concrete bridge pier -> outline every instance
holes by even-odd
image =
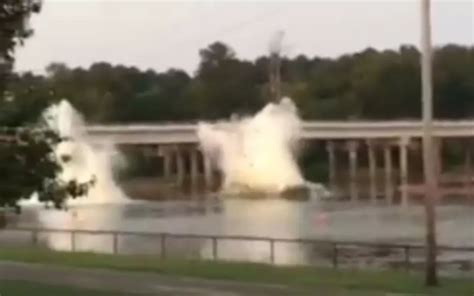
[[[357,141],[350,141],[347,143],[347,147],[349,155],[349,183],[350,181],[349,187],[350,197],[351,201],[355,201],[359,199],[359,194],[357,173],[358,161],[358,156],[357,151],[359,146]]]
[[[185,162],[183,152],[178,145],[158,145],[158,156],[163,158],[163,177],[167,179],[174,177],[179,185],[183,185],[185,174],[186,176],[185,167]]]
[[[434,146],[435,162],[435,168],[438,178],[437,176],[438,181],[439,181],[443,173],[443,165],[442,150],[442,146],[443,142],[442,138],[435,138],[433,142]]]
[[[169,179],[174,178],[178,186],[183,186],[188,176],[189,178],[192,189],[197,188],[202,176],[203,178],[204,188],[210,189],[214,187],[213,170],[210,160],[202,152],[197,145],[190,145],[186,144],[180,145],[175,144],[173,145],[162,145],[158,146],[158,156],[163,158],[163,177]]]
[[[351,200],[358,200],[362,191],[361,188],[368,188],[368,196],[372,201],[376,201],[380,193],[383,193],[385,198],[388,202],[392,203],[394,199],[396,184],[394,170],[394,165],[396,165],[399,172],[398,183],[400,186],[400,196],[403,204],[408,203],[408,190],[407,190],[409,175],[409,151],[414,145],[410,138],[401,138],[397,139],[389,138],[383,139],[367,139],[363,142],[355,140],[349,140],[327,141],[326,148],[328,155],[328,163],[329,185],[332,191],[337,193],[339,180],[338,181],[337,149],[342,149],[348,156],[347,168],[348,172],[348,193]],[[367,179],[359,177],[362,171],[359,168],[359,154],[361,150],[367,149]],[[393,154],[392,153],[395,146],[399,155],[398,160],[398,164],[394,164]],[[383,167],[383,176],[378,177]],[[383,160],[383,164],[378,162]]]
[[[329,186],[334,195],[337,195],[337,164],[336,153],[335,148],[335,143],[332,141],[328,141],[326,145],[326,149],[328,153],[328,157],[329,165],[328,169],[329,173]]]
[[[387,200],[390,203],[394,202],[393,201],[393,196],[394,192],[393,187],[393,172],[392,164],[393,166],[392,155],[392,150],[391,145],[387,144],[389,145],[384,145],[383,149],[384,155],[384,161],[385,181],[384,179],[385,185],[385,196]]]
[[[472,151],[473,143],[472,139],[465,139],[463,144],[464,150],[464,176],[465,176],[464,180],[465,184],[464,185],[464,189],[466,192],[466,196],[474,201],[474,189],[473,184],[472,157]]]
[[[367,140],[368,163],[369,167],[369,185],[370,199],[374,202],[377,198],[377,168],[376,147],[376,142],[375,144],[373,140]]]
[[[207,188],[212,189],[214,185],[213,175],[213,171],[210,159],[203,153],[202,156],[203,154],[202,160],[203,158],[203,170],[205,183]]]
[[[406,137],[402,137],[399,141],[399,151],[400,171],[401,201],[402,205],[406,205],[408,202],[408,187],[407,189],[408,183],[408,147],[410,143],[410,138]]]
[[[163,163],[164,167],[163,170],[163,174],[166,179],[168,179],[171,177],[172,173],[172,152],[171,154],[168,150],[167,152],[163,153]]]
[[[184,184],[185,172],[185,165],[183,152],[179,149],[176,149],[174,153],[175,154],[176,162],[176,178],[178,186],[182,186]]]
[[[372,201],[377,200],[379,193],[383,192],[385,198],[389,203],[393,203],[394,193],[394,182],[392,149],[395,143],[397,147],[399,143],[391,139],[369,139],[367,142],[368,164],[369,172],[369,195]],[[379,178],[379,169],[377,155],[383,156],[383,178]],[[377,188],[383,185],[383,189]],[[408,166],[408,158],[406,158],[407,164]]]
[[[168,145],[159,145],[157,149],[158,158],[159,157],[163,158],[163,177],[167,179],[171,178],[173,174],[174,169],[173,168],[174,153],[175,152],[173,148],[175,148]]]
[[[471,183],[472,176],[470,175],[472,174],[471,169],[471,163],[472,161],[471,156],[470,149],[465,148],[464,155],[464,166],[465,182],[465,186],[467,191],[470,191]]]
[[[190,156],[190,174],[192,187],[197,187],[199,176],[199,160],[200,156],[199,154],[199,150],[195,148],[191,148],[189,152],[188,152]]]

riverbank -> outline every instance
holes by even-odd
[[[182,260],[162,260],[153,256],[105,255],[101,254],[57,252],[35,249],[11,249],[1,248],[0,253],[0,261],[7,262],[19,262],[39,264],[46,264],[50,266],[59,266],[71,268],[102,269],[125,272],[136,272],[163,276],[180,277],[188,277],[196,279],[223,281],[235,281],[239,283],[252,284],[282,285],[300,290],[304,296],[307,291],[326,291],[326,295],[385,295],[380,292],[437,295],[467,295],[471,296],[474,292],[474,281],[470,278],[442,278],[440,288],[424,288],[422,275],[394,271],[338,270],[323,268],[293,266],[289,267],[278,267],[262,264]],[[327,294],[330,290],[332,294]]]

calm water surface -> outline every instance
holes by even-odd
[[[15,222],[16,226],[50,228],[160,232],[191,234],[259,236],[277,238],[301,238],[366,241],[422,243],[424,236],[424,208],[418,205],[405,206],[384,204],[381,200],[378,204],[367,202],[355,203],[314,198],[305,200],[292,200],[275,197],[249,198],[223,197],[182,201],[144,202],[139,201],[122,204],[84,205],[71,207],[68,211],[47,210],[42,207],[27,207]],[[438,237],[441,244],[464,246],[474,246],[474,206],[455,204],[438,206]],[[248,260],[262,262],[269,262],[269,247],[267,242],[255,242],[223,240],[218,242],[218,256],[223,259]],[[293,264],[306,263],[314,261],[331,263],[326,249],[313,246],[289,243],[277,243],[275,247],[275,262],[283,264]],[[212,241],[207,239],[171,238],[167,240],[167,256],[212,258]],[[127,235],[119,238],[119,251],[123,253],[160,253],[160,238]],[[113,238],[103,235],[79,235],[75,239],[75,246],[77,250],[104,252],[112,252]],[[72,247],[70,235],[60,234],[42,234],[39,240],[42,245],[55,249],[68,250]],[[31,242],[31,235],[5,232],[1,232],[0,240],[4,241],[27,244]],[[468,256],[474,260],[474,253]]]

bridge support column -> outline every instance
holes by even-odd
[[[192,149],[190,152],[190,165],[191,165],[190,169],[191,181],[193,186],[197,185],[198,181],[199,173],[199,166],[198,168],[199,157],[198,150],[196,149]]]
[[[384,146],[384,157],[385,179],[385,196],[387,200],[391,203],[393,202],[393,188],[392,179],[393,181],[392,174],[392,156],[390,144],[388,144]]]
[[[368,140],[367,142],[368,152],[369,172],[370,200],[375,201],[377,197],[377,188],[376,183],[377,175],[376,177],[377,164],[375,146],[373,142],[374,141]]]
[[[172,156],[170,152],[171,151],[165,151],[163,154],[163,165],[164,165],[163,169],[163,173],[165,178],[170,178],[172,173],[171,174]]]
[[[357,153],[358,143],[355,141],[350,141],[349,143],[348,141],[349,157],[349,167],[350,189],[349,187],[350,194],[350,198],[353,202],[354,201],[358,199],[358,193],[357,174],[357,170],[358,162]]]
[[[160,145],[157,150],[158,156],[163,158],[163,177],[166,178],[170,178],[172,174],[172,164],[174,153],[174,149],[168,146],[164,145]]]
[[[204,152],[203,155],[203,166],[205,182],[206,186],[208,189],[212,189],[214,184],[213,183],[213,175],[211,163],[209,157],[206,156]]]
[[[473,197],[472,176],[472,166],[471,145],[471,141],[467,140],[464,151],[464,165],[465,185],[466,196],[467,198],[471,198]]]
[[[182,186],[184,184],[185,170],[185,164],[183,154],[183,153],[179,148],[177,149],[176,150],[176,168],[177,182],[179,186]]]
[[[336,186],[337,179],[336,181],[337,175],[337,171],[336,173],[337,167],[336,156],[334,143],[332,141],[328,141],[326,147],[328,154],[329,166],[328,171],[329,169],[329,180],[330,188],[333,194],[336,194],[336,190],[337,190]]]
[[[442,139],[440,138],[435,138],[433,142],[434,146],[435,167],[436,171],[437,177],[438,182],[440,182],[442,173],[443,173],[443,168],[442,149]]]
[[[400,181],[401,197],[401,201],[404,206],[408,203],[408,187],[407,189],[408,183],[408,148],[410,140],[409,138],[401,138],[399,144],[399,150],[400,156],[399,154],[400,162]]]

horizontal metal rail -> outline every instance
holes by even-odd
[[[281,238],[257,236],[237,235],[219,235],[197,234],[178,233],[158,232],[121,231],[111,230],[98,230],[76,229],[42,228],[14,227],[16,228],[7,228],[0,230],[0,231],[16,231],[25,232],[48,233],[70,233],[81,234],[102,235],[135,236],[158,237],[167,236],[165,237],[204,239],[235,240],[256,241],[260,241],[284,243],[321,244],[325,244],[332,245],[336,244],[340,246],[353,246],[381,248],[387,248],[402,249],[406,248],[415,249],[423,249],[425,245],[419,244],[405,244],[382,242],[353,241],[345,240],[329,240],[302,238]],[[474,252],[474,246],[464,246],[442,245],[438,245],[437,250]]]
[[[327,259],[330,261],[333,268],[339,268],[343,262],[347,250],[354,247],[359,248],[390,249],[394,251],[399,251],[401,265],[405,270],[409,270],[414,267],[417,261],[413,261],[415,255],[413,250],[423,251],[424,246],[419,244],[398,244],[386,242],[370,242],[364,241],[328,240],[301,238],[276,238],[257,236],[235,235],[217,235],[156,232],[146,232],[102,230],[72,229],[15,227],[11,228],[0,229],[0,233],[8,231],[29,233],[31,237],[31,242],[34,246],[38,245],[39,237],[40,234],[57,233],[68,235],[70,240],[70,251],[74,252],[79,250],[77,244],[77,235],[101,235],[110,236],[112,244],[109,251],[114,254],[121,254],[119,241],[121,237],[128,236],[152,237],[159,239],[159,256],[163,259],[169,256],[168,252],[174,250],[168,246],[171,238],[186,239],[200,239],[210,241],[210,259],[215,260],[226,259],[219,255],[219,243],[225,240],[252,242],[262,242],[268,245],[268,257],[267,262],[274,265],[278,260],[276,249],[277,244],[282,243],[290,243],[303,244],[317,246],[326,246],[331,250]],[[466,252],[474,252],[474,246],[457,246],[439,245],[437,249],[439,253],[443,251]]]

